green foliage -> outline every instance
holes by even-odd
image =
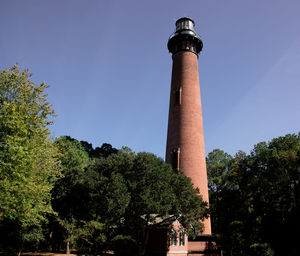
[[[2,251],[15,252],[17,250],[21,251],[24,247],[25,249],[34,251],[38,250],[43,243],[46,239],[42,225],[22,226],[22,223],[16,220],[6,219],[0,222],[0,247]]]
[[[42,242],[45,241],[45,238],[42,227],[40,225],[38,226],[32,226],[28,227],[24,230],[22,230],[22,235],[21,233],[22,241],[23,243],[24,241],[24,247],[26,246],[27,249],[37,250]]]
[[[45,219],[45,214],[53,212],[50,202],[51,196],[50,192],[56,179],[59,175],[59,168],[56,156],[56,149],[49,137],[49,131],[47,126],[53,122],[48,118],[54,117],[54,112],[46,98],[44,91],[48,86],[44,83],[37,85],[30,81],[31,74],[26,70],[20,71],[17,65],[6,70],[0,71],[0,182],[0,221],[5,218],[19,220],[24,227],[38,224]]]
[[[96,254],[97,252],[97,255],[102,254],[107,248],[107,242],[108,244],[107,238],[104,232],[104,226],[101,222],[94,220],[90,220],[92,221],[82,221],[81,223],[81,227],[77,230],[78,240],[78,244],[80,244],[81,250],[83,250],[86,252]]]
[[[74,139],[69,136],[61,136],[55,140],[55,144],[59,150],[60,154],[61,154],[59,159],[60,159],[64,172],[68,172],[74,170],[74,169],[83,171],[85,167],[87,167],[89,163],[89,160],[87,152],[85,152],[80,142],[75,139]]]
[[[68,136],[61,136],[55,140],[55,145],[58,149],[59,153],[59,159],[61,163],[63,177],[57,181],[52,191],[52,204],[54,209],[58,214],[57,218],[52,220],[52,222],[58,223],[60,228],[57,228],[55,224],[51,226],[55,228],[51,231],[54,235],[54,237],[61,236],[65,242],[67,247],[67,253],[69,253],[70,245],[72,246],[78,238],[80,220],[83,218],[86,210],[83,203],[86,198],[85,188],[83,185],[83,181],[85,173],[85,169],[89,163],[88,153],[85,152],[80,142]]]
[[[123,189],[120,184],[122,177],[118,174],[112,175],[111,180],[102,176],[101,178],[98,173],[93,170],[96,161],[103,161],[111,154],[116,154],[117,150],[108,144],[104,144],[99,148],[94,149],[90,143],[82,141],[80,142],[68,136],[63,136],[55,139],[55,144],[59,150],[59,157],[63,170],[63,177],[57,181],[52,192],[52,204],[54,209],[58,214],[57,219],[52,219],[49,225],[52,235],[52,248],[56,250],[60,249],[62,244],[61,239],[68,246],[74,247],[87,252],[98,254],[105,250],[107,246],[106,236],[104,231],[108,228],[99,220],[105,217],[114,217],[122,208],[122,201],[120,195]],[[111,199],[109,201],[105,200],[107,198]],[[111,225],[113,225],[113,221],[110,221]]]
[[[226,178],[228,174],[229,168],[232,158],[233,157],[223,151],[218,149],[214,150],[208,154],[208,156],[206,160],[209,167],[208,169],[207,167],[208,177],[208,182],[209,190],[214,192],[218,192],[219,191],[223,188],[226,183]]]
[[[300,194],[300,135],[289,134],[282,137],[278,137],[267,143],[263,142],[257,144],[249,155],[239,151],[231,160],[223,151],[215,150],[209,154],[207,164],[210,186],[210,197],[213,227],[219,239],[220,244],[233,255],[288,255],[299,251],[296,240],[299,235],[299,218]]]
[[[253,255],[266,256],[272,256],[274,255],[274,251],[273,251],[268,243],[254,243],[256,244],[252,244],[250,247],[251,250]]]
[[[176,175],[167,164],[161,159],[152,154],[143,152],[136,154],[127,148],[124,148],[116,154],[112,154],[106,158],[99,159],[92,165],[88,169],[86,177],[89,177],[88,182],[92,199],[94,203],[95,215],[100,216],[100,220],[104,225],[104,231],[108,241],[113,242],[113,244],[107,246],[120,246],[120,241],[127,243],[137,249],[133,253],[143,254],[147,243],[149,228],[158,228],[164,226],[170,226],[174,220],[179,219],[186,230],[191,235],[200,231],[202,227],[198,219],[203,219],[206,213],[205,210],[206,205],[193,187],[191,181],[181,173]]]
[[[90,158],[105,158],[109,156],[111,154],[115,154],[119,151],[117,149],[112,147],[110,144],[106,143],[104,143],[101,147],[97,147],[94,149],[91,144],[85,141],[80,141],[81,144],[83,148],[88,154]]]

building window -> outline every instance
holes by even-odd
[[[181,96],[182,88],[180,87],[181,88],[177,88],[175,91],[175,103],[176,105],[180,105],[181,103]]]
[[[172,246],[176,246],[177,244],[177,232],[174,230],[172,230],[171,235],[171,244]]]
[[[190,50],[191,46],[190,47],[190,42],[188,40],[186,43],[186,48],[184,49],[189,50]]]
[[[180,161],[179,163],[180,159],[180,148],[177,148],[173,150],[172,155],[172,167],[173,171],[179,171],[180,167],[179,165]]]
[[[180,246],[184,246],[185,244],[185,233],[184,232],[180,232],[179,235],[179,244]]]

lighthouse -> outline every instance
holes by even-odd
[[[196,32],[194,28],[195,24],[192,19],[185,17],[177,20],[175,32],[171,35],[168,41],[168,48],[172,56],[172,73],[170,95],[166,155],[166,162],[170,164],[174,172],[182,171],[192,181],[194,188],[197,188],[204,201],[209,202],[206,164],[203,125],[199,78],[198,65],[198,61],[199,55],[203,47],[203,43],[200,37]],[[210,216],[203,221],[204,228],[202,233],[198,234],[196,239],[190,239],[186,237],[184,242],[179,241],[179,246],[174,243],[169,247],[168,256],[188,256],[186,255],[201,256],[207,255],[214,256],[219,255],[214,238],[212,238]],[[176,241],[176,225],[180,225],[180,223],[174,223],[174,241]],[[182,240],[182,231],[179,236],[179,240]]]
[[[194,29],[195,24],[192,19],[185,17],[177,20],[176,25],[176,30],[169,38],[167,47],[172,55],[172,73],[170,95],[167,138],[166,155],[166,162],[170,164],[174,172],[182,171],[186,176],[190,178],[195,189],[197,188],[204,201],[209,202],[205,153],[201,102],[198,66],[198,58],[203,46],[202,40]],[[168,256],[218,256],[219,252],[214,238],[211,232],[211,223],[209,217],[202,222],[204,226],[202,233],[197,234],[196,238],[192,239],[187,236],[178,219],[164,227],[157,229],[150,230],[147,251],[147,255]]]
[[[202,112],[199,79],[198,64],[198,58],[203,46],[201,38],[194,30],[194,21],[189,18],[182,18],[176,21],[176,31],[170,37],[168,41],[168,48],[172,55],[173,64],[172,69],[168,126],[166,153],[166,162],[172,165],[173,170],[177,171],[181,170],[186,176],[190,178],[195,188],[198,188],[204,201],[209,202],[205,153]],[[203,222],[204,226],[203,235],[211,235],[211,228],[210,217]]]

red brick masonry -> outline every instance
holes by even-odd
[[[173,55],[173,62],[169,113],[168,128],[166,158],[166,162],[172,164],[172,152],[176,149],[180,148],[179,159],[179,168],[184,172],[186,176],[190,177],[195,187],[198,187],[204,200],[208,202],[208,191],[204,141],[202,113],[199,81],[198,66],[198,59],[195,53],[188,51],[182,51]],[[204,221],[205,228],[203,234],[207,235],[211,235],[211,228],[210,217]],[[179,105],[176,101],[175,93],[181,88],[181,101]]]

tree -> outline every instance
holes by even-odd
[[[87,152],[85,152],[83,147],[79,141],[69,136],[62,136],[56,139],[55,140],[55,144],[59,150],[60,154],[59,160],[60,159],[63,170],[64,175],[76,169],[79,171],[83,172],[85,167],[89,164],[89,160]]]
[[[234,168],[236,160],[244,161],[244,152],[239,152],[236,159],[218,148],[209,153],[206,160],[207,162],[208,184],[209,190],[210,208],[212,224],[212,229],[217,238],[219,247],[231,252],[231,256],[234,251],[238,251],[241,255],[245,240],[243,236],[244,216],[242,212],[244,202],[240,192],[239,179],[240,172],[236,172]]]
[[[111,154],[115,154],[119,151],[117,149],[112,147],[111,145],[107,143],[103,143],[101,147],[96,147],[95,150],[92,146],[92,144],[85,141],[80,141],[81,144],[83,148],[88,154],[90,158],[99,158],[103,157],[105,158],[109,156]]]
[[[232,160],[232,156],[219,149],[214,149],[213,151],[209,153],[206,159],[208,176],[208,187],[210,191],[214,192],[218,192],[222,190],[226,184],[226,176],[228,173],[230,169],[230,165]]]
[[[80,142],[69,136],[61,136],[55,140],[55,145],[58,149],[59,153],[59,159],[61,163],[63,177],[57,181],[52,191],[52,203],[54,210],[59,214],[52,222],[53,231],[52,229],[52,238],[63,237],[66,244],[66,252],[69,256],[70,250],[70,244],[72,245],[77,239],[80,227],[79,228],[80,221],[84,219],[87,208],[85,205],[89,202],[87,190],[83,185],[85,170],[89,163],[88,153],[84,150]],[[58,241],[58,246],[53,243],[52,247],[60,247],[59,245],[61,241]],[[59,229],[58,227],[55,223],[59,225]],[[54,242],[57,239],[53,239]]]
[[[54,116],[54,112],[46,98],[45,89],[49,87],[44,83],[38,85],[30,81],[31,74],[26,70],[20,71],[17,65],[13,67],[0,72],[0,183],[0,220],[9,219],[21,221],[23,227],[38,224],[45,219],[45,215],[53,212],[50,202],[51,196],[50,192],[53,187],[55,181],[60,173],[57,157],[57,152],[55,147],[49,137],[50,132],[47,127],[53,122],[49,119]]]
[[[136,154],[127,148],[124,148],[116,154],[112,154],[106,158],[98,159],[93,165],[89,167],[86,177],[89,177],[89,187],[95,206],[93,215],[99,217],[105,228],[103,230],[107,241],[113,241],[109,246],[118,245],[115,249],[120,246],[120,242],[129,244],[131,248],[131,255],[144,255],[149,235],[149,230],[157,228],[167,224],[171,225],[174,220],[179,220],[188,234],[194,235],[201,230],[202,226],[198,219],[203,219],[206,215],[206,204],[199,195],[198,191],[194,190],[190,179],[183,175],[182,173],[176,174],[171,170],[170,166],[161,159],[150,153],[140,153]]]
[[[61,249],[62,241],[65,241],[67,254],[70,250],[70,247],[73,246],[81,250],[85,249],[87,253],[96,252],[100,252],[105,249],[105,245],[106,238],[103,231],[104,227],[99,218],[98,205],[103,206],[101,201],[104,196],[102,186],[106,186],[107,180],[101,182],[95,177],[93,172],[87,171],[97,159],[103,159],[107,157],[111,154],[116,154],[118,150],[114,148],[109,144],[104,144],[99,148],[94,149],[90,143],[83,141],[79,141],[69,136],[61,136],[55,140],[55,144],[59,150],[59,157],[62,167],[63,178],[59,179],[56,183],[52,193],[53,198],[52,203],[54,209],[58,214],[57,218],[51,219],[49,227],[50,228],[52,249],[57,251]],[[113,178],[110,182],[114,182]],[[104,212],[106,210],[102,207]]]
[[[209,154],[207,164],[209,179],[212,183],[210,193],[214,229],[219,239],[219,244],[232,255],[260,255],[264,256],[275,255],[298,255],[300,250],[296,239],[299,235],[299,224],[300,186],[300,135],[288,134],[281,137],[275,138],[269,142],[263,142],[256,144],[249,155],[239,151],[229,162],[226,153],[216,150]]]
[[[296,240],[299,236],[300,220],[299,222],[300,204],[300,134],[287,134],[287,135],[276,138],[267,143],[265,142],[258,143],[251,152],[248,163],[252,179],[250,189],[253,208],[253,214],[257,221],[256,225],[260,232],[261,237],[264,237],[265,241],[259,241],[261,244],[265,242],[271,245],[275,252],[275,255],[296,255],[300,253],[300,249]],[[286,234],[283,238],[281,234]],[[282,244],[289,245],[283,247]]]

